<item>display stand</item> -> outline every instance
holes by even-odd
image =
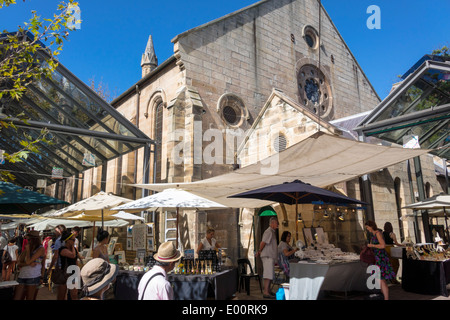
[[[209,274],[194,274],[188,275],[168,273],[167,278],[173,287],[174,293],[174,300],[205,300],[209,298],[217,300],[225,300],[231,298],[237,291],[237,268],[230,268],[220,272]],[[138,286],[141,279],[145,272],[126,271],[120,270],[115,282],[114,289],[116,300],[137,300],[138,296]]]
[[[13,300],[14,292],[15,287],[19,284],[17,281],[4,281],[0,282],[0,300]]]
[[[446,286],[450,283],[450,260],[438,261],[434,261],[418,260],[407,257],[406,250],[403,250],[402,288],[406,291],[420,294],[449,296],[448,290]]]

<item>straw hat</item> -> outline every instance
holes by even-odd
[[[81,272],[81,276],[83,283],[83,292],[86,296],[95,294],[109,284],[114,280],[118,273],[118,269],[117,265],[108,263],[108,262],[101,258],[96,258],[91,260],[82,268]]]
[[[173,262],[179,260],[181,256],[181,254],[175,247],[175,245],[171,240],[160,245],[157,252],[154,256],[154,259],[161,262]]]

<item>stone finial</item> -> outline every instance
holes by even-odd
[[[142,77],[143,77],[152,71],[157,67],[158,63],[157,56],[156,56],[153,44],[152,36],[150,35],[148,39],[147,45],[144,53],[142,56],[141,61],[142,73]]]

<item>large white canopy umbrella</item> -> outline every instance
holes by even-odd
[[[449,235],[448,224],[447,220],[448,220],[446,209],[446,208],[450,208],[450,195],[444,194],[438,194],[438,195],[425,199],[422,201],[411,204],[403,207],[403,208],[414,209],[420,209],[424,210],[431,209],[442,209],[444,214],[446,227],[447,239],[450,239]]]
[[[172,208],[176,209],[176,220],[177,238],[176,245],[178,248],[178,222],[179,208],[190,209],[204,208],[205,209],[222,209],[228,207],[219,203],[199,196],[181,189],[170,188],[163,191],[125,204],[112,208],[114,210],[122,210],[128,212],[138,212],[143,210],[147,210],[151,208]]]
[[[102,191],[88,198],[79,201],[69,206],[59,210],[55,212],[50,216],[55,217],[72,217],[77,215],[84,214],[88,219],[88,216],[97,216],[102,218],[102,228],[104,225],[104,217],[109,216],[118,212],[119,210],[111,209],[114,207],[133,201],[133,200]]]

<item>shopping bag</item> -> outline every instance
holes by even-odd
[[[362,250],[360,254],[360,261],[368,264],[371,265],[375,264],[375,255],[373,249],[366,246],[362,249]]]

